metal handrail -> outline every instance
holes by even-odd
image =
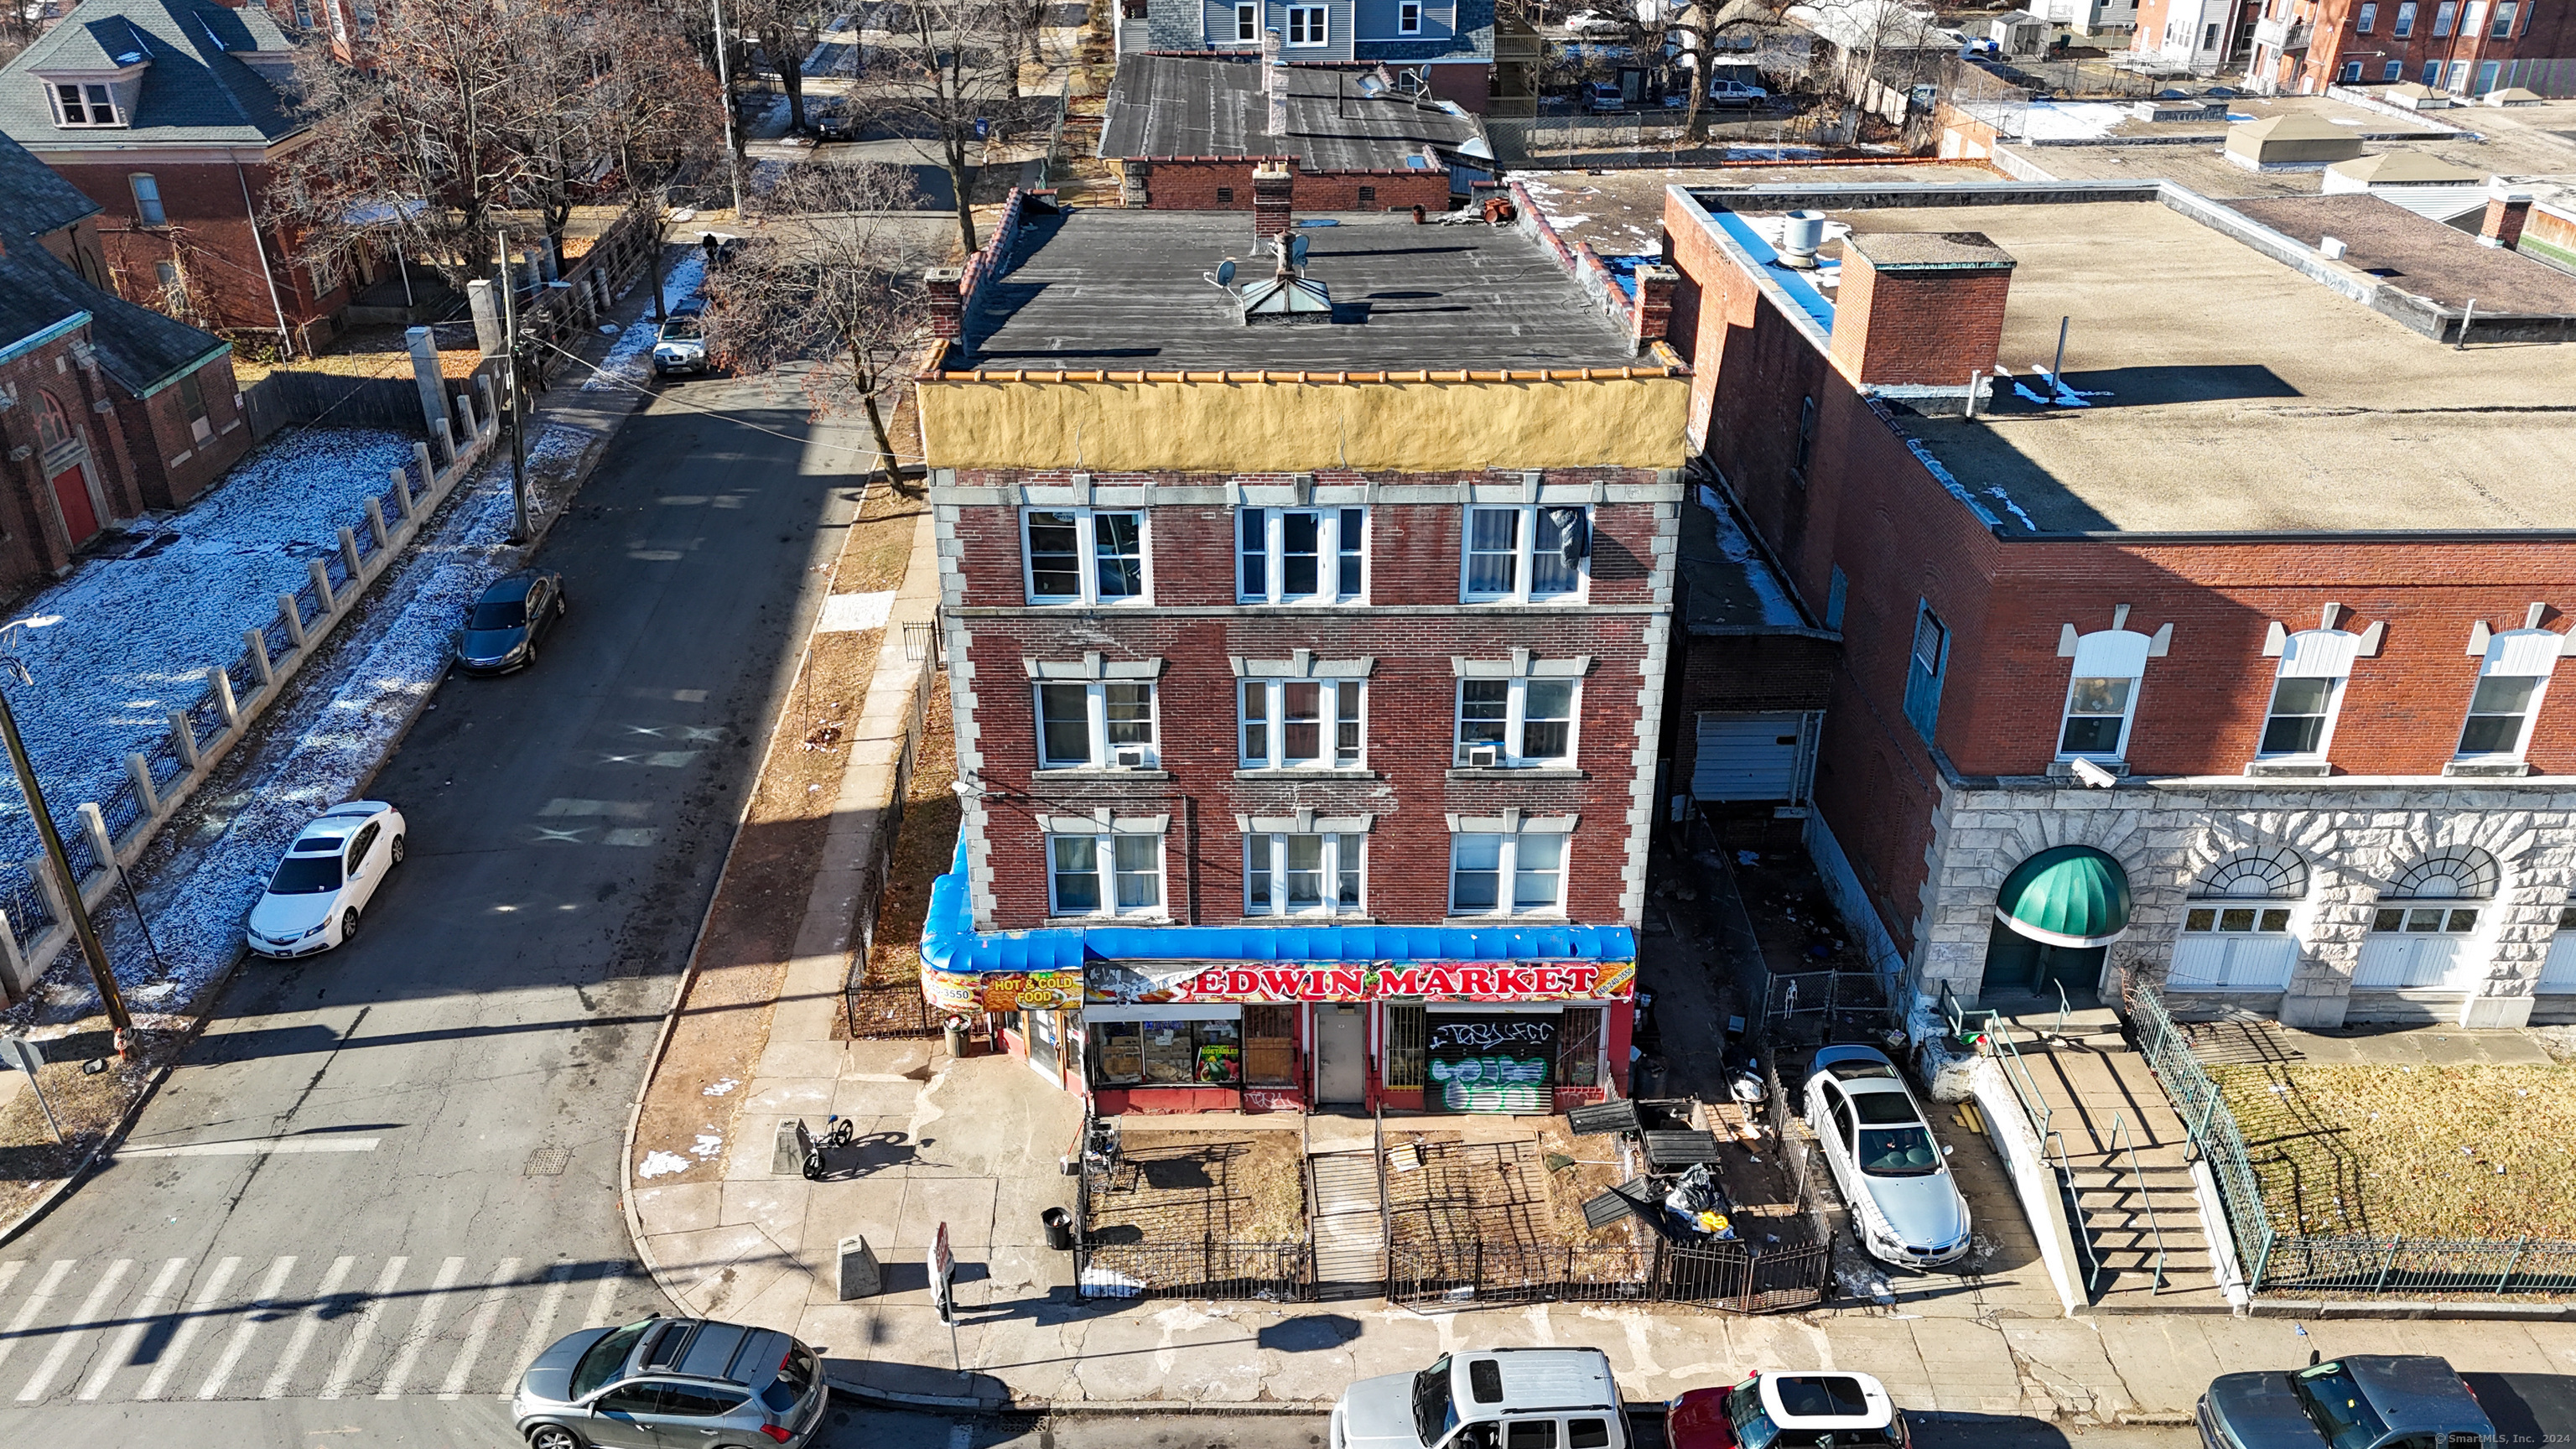
[[[2055,1027],[2051,1035],[2053,1039],[2062,1039],[2070,1009],[2069,1001],[2062,981],[2052,979],[2052,984],[2056,987],[2060,1000],[2060,1008]]]
[[[2151,1293],[2159,1293],[2166,1284],[2165,1262],[2167,1249],[2161,1232],[2161,1226],[2136,1155],[2134,1142],[2129,1140],[2124,1113],[2115,1112],[2112,1151],[2115,1155],[2125,1149],[2138,1194],[2146,1209],[2157,1246]]]

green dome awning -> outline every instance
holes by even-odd
[[[1999,892],[1994,915],[2011,931],[2046,944],[2080,948],[2103,946],[2121,937],[2129,923],[2133,901],[2124,870],[2114,857],[2090,846],[2066,845],[2045,850],[2026,859],[2008,875]]]

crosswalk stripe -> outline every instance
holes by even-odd
[[[135,1396],[141,1400],[157,1399],[171,1376],[183,1361],[188,1349],[207,1316],[218,1303],[241,1261],[240,1257],[226,1257],[218,1262],[162,1352],[157,1363]]]
[[[471,1322],[468,1333],[437,1395],[441,1400],[454,1400],[461,1397],[466,1382],[495,1323],[508,1291],[516,1277],[520,1262],[516,1257],[503,1260],[494,1273],[489,1287]]]
[[[516,1361],[522,1364],[532,1362],[551,1341],[551,1329],[570,1284],[573,1264],[559,1261],[548,1268],[546,1276],[546,1286],[532,1315]]]
[[[35,1374],[16,1396],[21,1403],[41,1400],[71,1355],[90,1336],[89,1326],[104,1312],[107,1301],[132,1264],[132,1259],[116,1259],[83,1302],[74,1322],[58,1334],[52,1348]]]
[[[132,1358],[145,1332],[164,1311],[176,1279],[189,1260],[185,1258],[169,1258],[128,1316],[131,1320],[99,1360],[90,1377],[77,1392],[78,1400],[96,1401],[116,1371]]]
[[[362,1363],[383,1315],[387,1298],[393,1293],[409,1260],[406,1256],[396,1256],[388,1259],[373,1291],[360,1306],[345,1349],[317,1397],[328,1401],[343,1397]]]
[[[298,1321],[285,1354],[275,1366],[260,1395],[264,1399],[277,1399],[284,1395],[294,1371],[319,1329],[332,1299],[341,1289],[355,1263],[351,1255],[336,1258],[316,1291],[315,1300]]]
[[[422,1351],[435,1328],[449,1294],[462,1273],[466,1259],[452,1255],[444,1260],[433,1280],[430,1292],[422,1298],[412,1329],[405,1337],[376,1397],[384,1401],[399,1398]]]
[[[257,1310],[271,1307],[280,1294],[297,1260],[294,1255],[284,1255],[273,1261],[255,1296],[215,1365],[199,1388],[197,1398],[208,1401],[219,1396],[256,1332],[264,1325]]]
[[[5,1363],[30,1326],[34,1322],[78,1260],[64,1259],[54,1261],[39,1281],[35,1290],[10,1324],[5,1338],[0,1338],[0,1365]]]
[[[615,1264],[603,1268],[583,1323],[585,1327],[603,1326],[609,1323],[614,1294],[624,1275]]]

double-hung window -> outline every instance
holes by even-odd
[[[2359,34],[2370,34],[2375,24],[2378,8],[2377,3],[2363,3],[2356,8],[2355,32]]]
[[[2140,684],[2154,641],[2147,635],[2121,627],[2080,636],[2073,646],[2070,685],[2063,713],[2057,752],[2058,759],[2118,760],[2124,756]]]
[[[1288,26],[1285,44],[1291,46],[1322,46],[1328,44],[1328,8],[1320,5],[1291,5],[1287,7]]]
[[[1462,832],[1453,835],[1449,910],[1452,916],[1496,916],[1561,913],[1564,909],[1564,880],[1569,832],[1526,829],[1504,832]]]
[[[1036,686],[1040,768],[1151,768],[1157,760],[1154,685],[1149,682],[1042,682]]]
[[[2462,762],[2511,762],[2521,758],[2565,640],[2564,636],[2536,627],[2497,633],[2488,640],[2456,752]]]
[[[95,127],[118,126],[124,124],[113,99],[111,88],[105,84],[57,83],[50,88],[55,105],[58,125],[68,127],[84,126]]]
[[[1031,509],[1024,514],[1024,541],[1028,595],[1032,603],[1072,602],[1102,604],[1144,599],[1147,589],[1144,512],[1136,511]]]
[[[1400,35],[1412,36],[1420,34],[1422,29],[1422,6],[1418,0],[1399,0],[1397,8],[1397,30]]]
[[[128,178],[136,207],[137,222],[140,226],[156,228],[167,225],[166,213],[155,176],[147,173],[131,173]]]
[[[2442,0],[2437,6],[2432,33],[2435,37],[2447,36],[2452,33],[2458,9],[2457,0]]]
[[[1257,833],[1246,836],[1244,912],[1248,916],[1349,915],[1362,913],[1365,836],[1357,833]]]
[[[1906,716],[1928,743],[1934,737],[1939,702],[1949,651],[1949,632],[1927,601],[1920,604],[1908,660],[1903,708]]]
[[[1565,678],[1466,678],[1459,681],[1454,763],[1460,766],[1528,767],[1533,766],[1570,766],[1574,763],[1577,680]]]
[[[2402,78],[2403,70],[2403,61],[2391,59],[2383,65],[2382,78],[2383,83],[2396,83]]]
[[[1240,760],[1243,768],[1360,768],[1364,753],[1364,686],[1360,681],[1248,678],[1240,681]]]
[[[2488,38],[2501,40],[2511,37],[2518,8],[2517,0],[2500,0],[2496,7],[2493,25]]]
[[[2333,726],[2347,679],[2364,643],[2364,636],[2349,631],[2320,628],[2286,636],[2258,750],[2259,758],[2323,760],[2330,746]]]
[[[2411,36],[2415,27],[2417,12],[2417,0],[2400,0],[2395,10],[2391,34],[2398,39]]]
[[[1113,832],[1096,834],[1049,834],[1048,839],[1050,914],[1060,916],[1159,915],[1163,909],[1162,835],[1158,834]]]
[[[1586,508],[1570,506],[1472,506],[1467,510],[1462,597],[1469,602],[1521,602],[1570,601],[1581,597],[1590,547],[1590,520]]]
[[[1250,603],[1300,603],[1352,601],[1363,597],[1365,589],[1365,510],[1361,508],[1299,509],[1243,508],[1237,512],[1238,600]]]
[[[1260,38],[1261,5],[1252,3],[1239,3],[1234,6],[1234,37],[1237,43],[1258,43]]]

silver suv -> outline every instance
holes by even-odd
[[[514,1421],[533,1449],[660,1449],[684,1442],[713,1449],[769,1449],[805,1445],[821,1422],[829,1396],[815,1352],[783,1332],[711,1321],[655,1317],[622,1327],[586,1329],[557,1341],[527,1368],[513,1398]]]

